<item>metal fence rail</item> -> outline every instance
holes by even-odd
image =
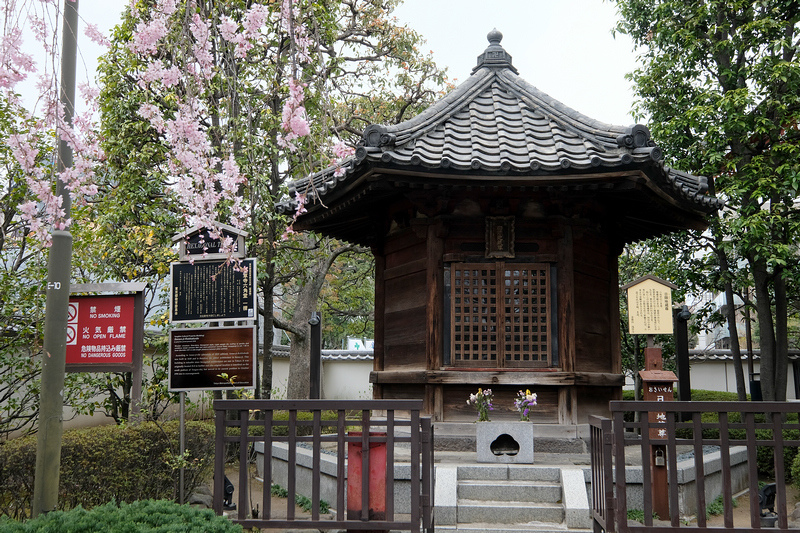
[[[762,510],[759,503],[758,454],[772,453],[775,480],[774,513],[767,513],[775,522],[769,531],[798,531],[789,527],[786,509],[785,462],[785,449],[800,446],[800,425],[797,421],[787,422],[787,414],[800,412],[800,403],[772,402],[661,402],[615,401],[610,403],[612,419],[591,416],[592,517],[595,531],[643,533],[647,531],[669,531],[681,529],[720,530],[744,532],[762,528]],[[704,446],[719,446],[721,465],[719,470],[723,513],[723,526],[709,527],[706,516],[707,474],[704,469]],[[734,524],[731,447],[745,446],[747,455],[747,490],[750,502],[750,524]],[[679,498],[688,498],[686,491],[680,493],[677,458],[679,454],[679,446],[688,451],[693,463],[697,515],[692,522],[680,514]],[[656,470],[651,468],[654,446],[663,451],[669,516],[662,521],[654,519],[654,497],[650,490]],[[631,458],[641,459],[642,500],[644,520],[643,524],[628,520],[629,487],[626,478],[626,447],[628,463]],[[703,421],[702,413],[717,413],[718,421]],[[638,422],[633,421],[633,413],[639,413]],[[648,413],[659,413],[659,417],[648,417]]]
[[[216,427],[216,444],[213,510],[220,515],[223,509],[225,444],[238,443],[239,457],[239,491],[235,521],[245,528],[278,529],[299,528],[365,530],[386,530],[433,531],[433,436],[430,418],[421,416],[422,402],[414,400],[216,400],[214,404]],[[385,446],[386,457],[384,514],[369,513],[369,484],[365,478],[361,484],[360,510],[348,513],[346,502],[346,463],[347,449],[350,444],[361,447],[361,473],[370,473],[371,446]],[[270,493],[273,443],[286,443],[288,448],[288,481],[285,518],[274,518]],[[249,449],[256,442],[264,442],[264,488],[260,517],[247,516],[250,506],[247,490]],[[294,500],[297,493],[294,473],[297,467],[297,450],[299,446],[310,448],[312,457],[312,486],[310,495],[306,495],[311,501],[311,519],[296,517]],[[336,509],[333,519],[320,517],[320,478],[323,447],[336,454],[336,499],[330,504]],[[398,490],[395,480],[395,465],[398,461],[398,446],[402,447],[404,457],[410,449],[410,514],[399,515],[394,508],[395,494]],[[288,413],[286,420],[274,417],[277,411]],[[227,435],[228,428],[239,428],[238,435]],[[225,414],[238,411],[238,420]],[[256,421],[250,418],[254,412],[261,412]],[[310,417],[298,417],[298,413],[310,413]],[[336,413],[333,418],[322,413]]]

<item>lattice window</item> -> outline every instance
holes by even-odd
[[[497,270],[495,265],[459,265],[451,270],[451,284],[452,352],[455,362],[473,364],[477,366],[497,366],[499,348],[498,341],[498,319]]]
[[[549,313],[549,268],[545,265],[506,265],[503,271],[502,321],[503,327],[503,354],[506,367],[527,366],[536,366],[548,363],[550,350]]]
[[[452,264],[451,269],[451,362],[458,366],[495,367],[519,367],[548,366],[550,362],[551,339],[550,324],[550,285],[549,266],[545,264],[511,264],[501,263],[479,264]]]

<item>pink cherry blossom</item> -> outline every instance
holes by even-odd
[[[87,23],[83,33],[91,40],[97,44],[106,47],[110,47],[110,42],[102,32],[98,29],[97,25],[91,23]]]

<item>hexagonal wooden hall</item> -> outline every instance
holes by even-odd
[[[706,227],[706,217],[720,206],[707,180],[664,167],[662,153],[643,124],[624,127],[601,123],[570,109],[522,80],[500,42],[503,36],[495,30],[488,35],[490,43],[467,80],[420,115],[394,126],[369,125],[354,158],[341,169],[332,168],[292,184],[294,190],[307,197],[306,209],[294,226],[371,247],[376,259],[374,394],[377,398],[424,398],[425,410],[438,421],[473,421],[476,414],[465,402],[478,387],[491,388],[495,396],[492,420],[514,419],[513,399],[520,388],[537,392],[539,403],[533,412],[533,422],[569,425],[585,424],[589,414],[606,414],[609,400],[620,398],[623,381],[620,351],[618,257],[626,243],[683,229]],[[297,205],[289,202],[281,207],[291,213]]]

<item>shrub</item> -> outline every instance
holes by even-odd
[[[210,476],[214,451],[214,425],[201,422],[187,422],[186,427],[186,448],[190,451],[187,458],[178,453],[179,427],[176,421],[160,425],[149,422],[127,426],[104,426],[63,432],[59,492],[59,509],[71,509],[79,505],[89,508],[111,501],[128,502],[149,499],[174,499],[177,494],[177,468],[184,463],[186,491],[190,491]],[[32,436],[4,442],[0,447],[0,479],[5,480],[0,489],[0,514],[19,519],[27,517],[31,506],[36,456],[36,437]]]
[[[718,516],[724,514],[724,499],[722,495],[719,495],[716,499],[707,505],[706,510],[706,518],[710,518],[712,516]],[[738,507],[738,502],[734,497],[731,502],[732,502],[732,507]]]
[[[800,489],[800,454],[796,454],[794,458],[791,465],[790,470],[792,481],[794,486]]]
[[[126,504],[109,503],[89,510],[79,507],[66,511],[54,511],[23,523],[11,521],[7,519],[0,520],[0,533],[63,532],[89,532],[102,531],[106,533],[149,533],[177,531],[189,533],[231,533],[243,531],[241,526],[230,522],[227,518],[215,515],[212,511],[166,501],[145,500]]]

